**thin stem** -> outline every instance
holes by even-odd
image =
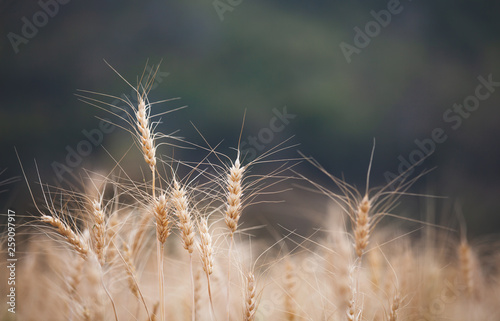
[[[152,168],[152,194],[154,200],[155,197],[155,170],[156,169]]]
[[[190,269],[191,279],[192,297],[192,321],[195,321],[196,319],[196,315],[195,296],[195,287],[194,282],[193,265],[192,254],[189,254],[190,258]]]
[[[116,308],[114,301],[111,296],[111,295],[108,291],[105,285],[104,280],[104,276],[101,270],[101,281],[103,288],[111,302],[115,318],[116,321],[118,321],[118,318]]]
[[[211,314],[211,320],[213,321],[215,319],[215,315],[213,303],[212,298],[210,282],[210,278],[208,273],[206,273],[207,279],[207,281],[208,285],[207,285],[209,297],[210,304],[211,310],[210,308]]]
[[[157,247],[158,269],[159,289],[160,311],[160,320],[163,321],[165,320],[164,293],[164,280],[163,261],[164,257],[163,244],[158,239],[157,243]]]
[[[230,245],[228,253],[228,276],[227,293],[226,300],[227,304],[226,308],[227,316],[227,321],[231,320],[230,319],[229,317],[230,313],[230,286],[231,282],[230,281],[231,261],[231,256],[233,244],[234,242],[233,234],[231,231]]]

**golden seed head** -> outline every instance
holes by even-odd
[[[171,231],[170,220],[168,213],[167,205],[167,201],[165,196],[166,195],[162,194],[154,201],[153,212],[156,219],[157,237],[161,244],[165,242]]]

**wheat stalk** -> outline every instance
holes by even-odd
[[[200,258],[202,263],[202,267],[205,272],[207,279],[207,285],[209,298],[211,307],[212,319],[216,316],[215,315],[212,297],[210,281],[210,276],[213,272],[213,262],[214,260],[213,255],[213,251],[212,238],[209,232],[208,223],[208,219],[202,217],[198,223],[198,228],[200,235],[200,242],[198,243],[198,247],[200,254]]]
[[[237,229],[239,220],[242,213],[242,181],[245,168],[240,163],[240,154],[238,149],[237,158],[230,168],[226,178],[227,183],[225,221],[230,231],[230,245],[228,253],[228,268],[227,281],[228,283],[226,297],[227,306],[226,310],[227,317],[227,321],[229,321],[230,307],[230,289],[231,279],[230,275],[231,267],[231,256],[234,240],[234,234]]]
[[[184,189],[174,177],[171,200],[175,208],[175,213],[178,219],[178,227],[181,232],[181,237],[184,249],[188,251],[190,259],[190,269],[192,293],[192,310],[191,312],[193,321],[195,320],[195,295],[193,270],[192,259],[192,255],[194,248],[194,238],[195,240],[194,226],[192,221],[185,189]]]

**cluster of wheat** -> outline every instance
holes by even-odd
[[[150,74],[136,87],[138,101],[122,100],[128,107],[121,117],[128,125],[149,169],[143,181],[137,182],[128,177],[117,160],[114,175],[87,174],[88,190],[82,192],[54,190],[43,184],[44,204],[36,207],[41,214],[35,227],[41,233],[31,236],[18,270],[18,320],[297,320],[500,320],[498,300],[500,296],[500,257],[496,251],[490,251],[488,260],[462,236],[458,241],[451,230],[421,222],[422,227],[411,234],[379,225],[380,219],[391,214],[395,201],[410,187],[411,182],[399,181],[395,188],[366,189],[362,194],[339,179],[331,177],[341,192],[334,193],[294,172],[295,177],[307,181],[336,204],[328,215],[333,219],[322,227],[320,237],[302,236],[289,230],[277,239],[276,243],[265,245],[252,237],[250,229],[241,229],[241,219],[247,206],[272,183],[269,179],[281,180],[286,166],[262,176],[251,174],[251,169],[261,158],[246,164],[238,149],[233,160],[209,147],[206,159],[196,163],[179,162],[159,154],[156,148],[170,138],[155,132],[159,114],[151,113],[152,105],[147,96],[154,75]],[[103,104],[88,91],[83,101],[106,108]],[[1,320],[12,320],[4,306]],[[186,175],[179,177],[180,165],[187,168]],[[208,156],[214,156],[220,165],[208,160]]]

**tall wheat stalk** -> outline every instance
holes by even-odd
[[[190,275],[192,292],[192,312],[191,310],[192,320],[194,321],[196,316],[195,287],[194,281],[193,266],[192,254],[194,250],[195,235],[194,231],[194,227],[189,208],[188,197],[187,199],[186,191],[174,177],[172,195],[172,202],[175,208],[175,212],[178,219],[178,227],[181,232],[181,238],[184,248],[189,254]]]
[[[200,235],[200,241],[198,244],[200,254],[200,258],[202,263],[202,267],[205,273],[207,280],[207,286],[210,305],[211,316],[212,320],[215,318],[215,314],[212,294],[211,290],[210,277],[213,271],[213,262],[214,260],[213,255],[213,251],[212,238],[209,232],[208,223],[208,219],[202,217],[198,223],[198,227]]]
[[[237,229],[239,220],[242,213],[242,183],[245,167],[240,164],[240,153],[239,150],[236,159],[230,168],[226,179],[227,193],[225,217],[225,222],[230,231],[230,241],[228,255],[227,293],[226,297],[227,305],[226,311],[227,321],[229,321],[230,315],[230,293],[231,279],[230,275],[231,267],[231,256],[234,243],[234,234]]]

